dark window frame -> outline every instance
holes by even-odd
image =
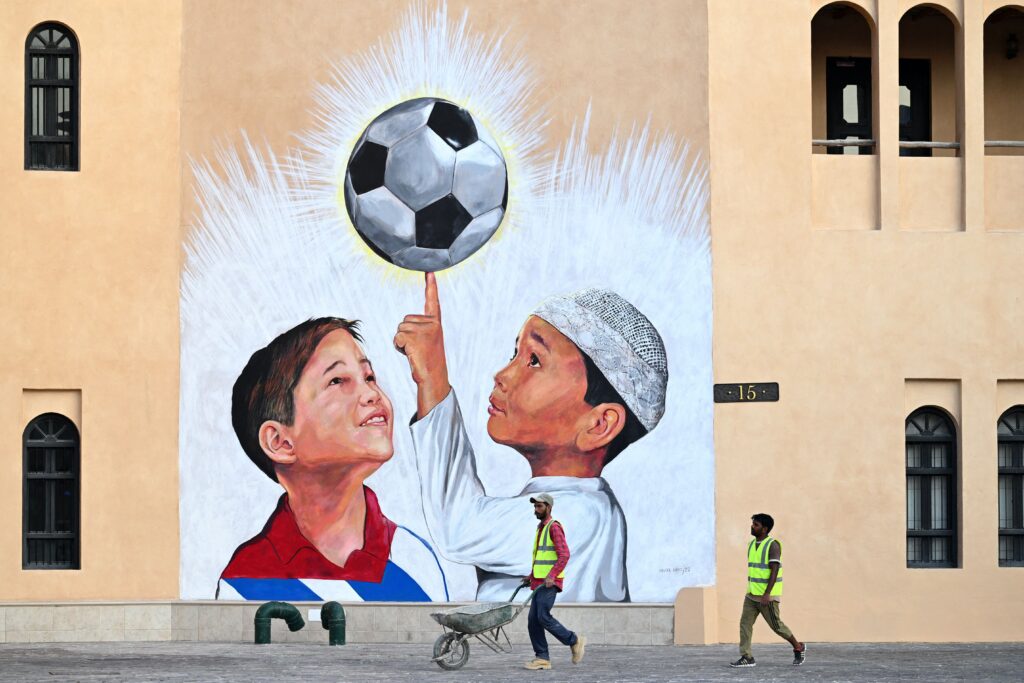
[[[24,170],[77,172],[79,168],[80,132],[80,51],[77,36],[69,27],[58,22],[45,22],[34,27],[27,36],[25,46],[25,129]],[[52,30],[60,31],[70,44],[67,48],[49,44],[43,47],[32,47],[33,40],[38,37],[52,44],[49,37],[43,39],[43,33]],[[66,134],[59,133],[58,107],[57,103],[58,93],[63,87],[68,90]],[[38,87],[41,113],[39,122],[45,130],[41,133],[33,133],[34,91]],[[33,72],[33,60],[42,59],[43,77],[36,77]],[[60,77],[58,60],[68,57],[67,73]]]
[[[26,570],[80,570],[81,467],[79,431],[72,420],[58,413],[45,413],[30,421],[23,432],[23,524],[22,531],[23,545],[22,568]],[[32,505],[35,500],[31,493],[30,482],[44,482],[42,507],[45,521],[43,530],[30,530]],[[72,482],[68,489],[71,499],[65,512],[69,514],[68,530],[56,530],[58,484],[67,481]],[[30,560],[33,554],[56,558],[51,561]],[[56,560],[60,547],[69,549],[64,560]],[[68,456],[62,465],[60,455]]]
[[[907,113],[908,121],[899,125],[899,141],[931,142],[933,124],[932,99],[932,80],[931,59],[919,58],[899,58],[899,86],[907,86],[914,95]],[[934,151],[930,148],[901,148],[899,150],[899,156],[932,157]]]
[[[997,496],[1001,497],[1003,478],[1009,479],[1011,518],[1011,527],[998,526],[998,535],[1000,546],[1004,539],[1015,547],[1011,550],[1012,558],[1004,559],[1001,555],[998,560],[999,567],[1024,567],[1024,445],[1024,405],[1017,405],[1004,412],[997,422],[997,465],[1000,451],[1004,445],[1009,447],[1011,464],[1005,466],[998,465],[997,485],[999,489]]]
[[[826,137],[831,140],[842,139],[853,136],[861,140],[873,140],[873,109],[872,66],[870,57],[848,57],[826,56]],[[846,123],[843,114],[843,88],[848,85],[855,85],[862,89],[864,97],[858,97],[858,118],[861,123],[853,124]],[[874,146],[854,147],[857,155],[874,155]],[[827,154],[845,154],[844,147],[828,147]]]
[[[919,477],[919,501],[920,529],[910,529],[909,499],[906,506],[908,516],[905,526],[908,547],[911,538],[922,538],[922,557],[931,557],[932,538],[947,538],[947,560],[943,562],[927,560],[911,560],[907,550],[907,568],[957,568],[959,564],[958,490],[959,486],[957,471],[958,467],[957,430],[955,421],[943,409],[933,406],[925,406],[912,412],[905,420],[905,436],[904,459],[906,474],[906,486],[905,495],[909,498],[910,477]],[[912,467],[908,464],[907,453],[910,445],[931,445],[942,444],[947,446],[947,465],[943,467],[932,467],[930,460],[928,466]],[[932,529],[931,508],[931,494],[932,482],[935,477],[944,477],[946,484],[946,512],[947,524],[945,529]],[[910,435],[908,427],[913,423],[918,433]],[[949,434],[936,434],[943,425]],[[929,422],[937,417],[938,422]]]

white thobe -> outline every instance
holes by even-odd
[[[449,561],[477,566],[479,601],[507,601],[524,576],[530,574],[536,523],[528,498],[541,492],[554,496],[553,517],[562,523],[570,553],[561,599],[574,602],[629,601],[626,573],[626,525],[623,512],[607,482],[599,477],[544,476],[531,478],[517,497],[488,497],[477,474],[474,452],[467,435],[454,389],[440,404],[411,426],[427,526],[435,547]]]

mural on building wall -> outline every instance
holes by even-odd
[[[181,593],[185,599],[502,600],[529,571],[536,521],[528,498],[541,492],[552,494],[572,552],[563,599],[574,601],[671,601],[680,587],[714,582],[710,255],[705,164],[675,137],[636,126],[596,148],[587,110],[564,142],[546,139],[543,85],[520,46],[473,30],[467,14],[452,20],[444,7],[415,6],[373,50],[341,60],[315,94],[317,128],[301,135],[301,146],[282,155],[248,142],[193,165],[198,207],[182,282],[181,425]]]

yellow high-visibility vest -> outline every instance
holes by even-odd
[[[781,542],[768,537],[756,548],[756,541],[751,541],[748,547],[748,593],[757,596],[764,595],[770,576],[770,567],[768,561],[768,551],[771,543],[778,543],[781,551]],[[774,586],[770,594],[772,596],[782,596],[783,571],[780,563]]]
[[[540,579],[546,578],[557,561],[557,554],[550,536],[550,526],[557,521],[552,519],[543,528],[536,538],[533,553],[533,577]],[[564,578],[564,568],[561,573],[556,577],[560,579]]]

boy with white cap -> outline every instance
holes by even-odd
[[[395,338],[395,347],[407,355],[417,390],[417,419],[411,427],[416,452],[428,528],[442,555],[453,561],[477,566],[479,600],[505,600],[530,569],[521,551],[534,540],[520,522],[524,500],[542,491],[555,495],[573,547],[572,580],[562,599],[576,602],[629,600],[625,559],[626,527],[623,513],[607,482],[600,476],[605,465],[631,444],[656,426],[664,412],[668,373],[663,340],[648,319],[626,300],[609,290],[589,289],[543,301],[520,330],[512,360],[496,374],[488,408],[488,433],[495,442],[514,448],[529,461],[533,476],[517,497],[488,497],[476,473],[475,456],[466,434],[458,402],[448,380],[439,299],[434,274],[427,273],[424,315],[406,315]]]

